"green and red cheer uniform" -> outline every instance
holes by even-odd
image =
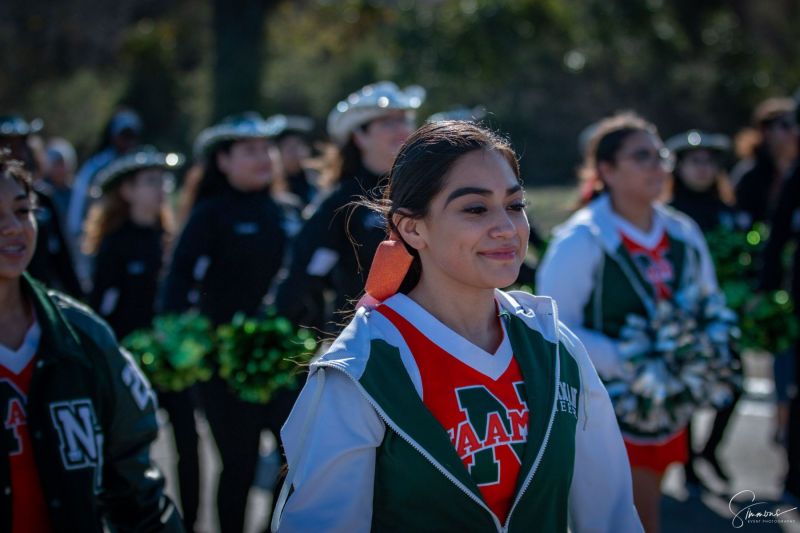
[[[312,364],[309,379],[282,432],[293,488],[283,512],[279,531],[565,531],[642,531],[633,503],[629,465],[608,396],[579,341],[559,321],[552,299],[495,291],[504,340],[492,355],[459,336],[402,293],[393,296],[374,309],[361,308],[324,356]]]
[[[576,213],[554,232],[554,236],[537,274],[537,289],[558,301],[561,319],[583,342],[599,374],[606,379],[625,378],[619,348],[620,332],[630,314],[650,319],[659,300],[672,298],[674,294],[692,284],[698,288],[701,295],[708,296],[719,292],[712,261],[701,231],[690,218],[670,208],[655,204],[652,229],[645,233],[615,214],[607,195],[603,195]],[[645,466],[662,473],[671,462],[685,462],[689,450],[684,428],[669,434],[650,435],[621,422],[621,429],[634,466]]]

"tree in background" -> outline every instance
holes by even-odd
[[[261,107],[261,75],[264,58],[263,52],[266,42],[264,31],[266,14],[277,4],[278,0],[213,0],[214,67],[213,72],[213,119],[218,120],[230,114]]]
[[[74,139],[85,154],[88,131],[93,131],[92,144],[114,105],[137,95],[148,132],[162,137],[166,146],[188,146],[193,136],[216,118],[246,109],[273,112],[306,113],[316,117],[322,134],[326,115],[335,102],[355,88],[379,79],[421,84],[430,91],[422,115],[457,105],[486,104],[492,124],[509,133],[523,156],[523,169],[530,183],[571,180],[578,155],[576,136],[585,125],[621,108],[634,108],[658,124],[665,136],[692,126],[731,133],[748,121],[752,105],[767,95],[791,93],[800,83],[800,41],[794,37],[800,20],[800,4],[791,0],[777,0],[767,3],[715,0],[588,0],[581,2],[546,0],[245,0],[201,2],[186,0],[124,0],[97,10],[90,0],[72,0],[51,5],[45,0],[10,0],[0,3],[0,45],[16,53],[0,55],[4,76],[0,83],[0,109],[43,117],[52,131]],[[158,58],[155,81],[141,82],[148,68],[132,51]],[[142,47],[142,24],[151,26],[161,49]],[[172,87],[161,101],[143,95],[161,94],[157,87]]]

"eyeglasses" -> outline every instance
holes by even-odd
[[[789,131],[797,127],[797,123],[793,120],[786,118],[781,119],[777,119],[772,121],[767,124],[767,127],[771,129],[780,129],[785,131]]]
[[[657,151],[656,150],[640,149],[628,154],[619,155],[620,160],[628,159],[640,166],[646,166],[653,167],[658,166],[666,172],[671,172],[675,166],[675,158],[673,153],[665,147]]]

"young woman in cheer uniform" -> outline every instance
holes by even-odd
[[[697,283],[702,294],[717,293],[717,286],[713,266],[699,227],[687,217],[657,204],[667,182],[672,162],[653,125],[633,114],[622,114],[599,123],[588,146],[584,171],[587,178],[596,182],[590,189],[604,191],[556,230],[537,274],[537,288],[543,294],[553,297],[559,304],[562,319],[584,343],[600,376],[606,379],[627,379],[620,348],[620,334],[629,315],[637,315],[649,320],[661,300],[669,301],[688,282]],[[687,462],[688,448],[685,427],[676,428],[667,434],[653,434],[621,423],[632,468],[634,492],[638,512],[648,533],[659,531],[660,482],[667,466],[673,462]]]
[[[13,533],[131,531],[178,532],[184,531],[176,507],[164,493],[164,478],[150,459],[150,447],[158,435],[155,397],[147,382],[128,353],[120,349],[108,325],[85,306],[40,284],[25,272],[35,251],[37,227],[33,211],[36,207],[31,177],[18,161],[8,161],[0,153],[0,421],[0,531]]]
[[[322,358],[312,364],[309,378],[282,432],[290,468],[272,528],[282,532],[449,531],[568,531],[632,532],[642,529],[633,507],[629,466],[610,402],[580,342],[558,319],[557,307],[551,299],[497,290],[515,281],[527,247],[529,229],[516,156],[506,141],[473,123],[448,121],[424,125],[404,144],[391,171],[387,193],[377,207],[388,222],[392,239],[380,244],[356,315]],[[281,503],[292,489],[281,516]]]

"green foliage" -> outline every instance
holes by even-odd
[[[66,136],[81,153],[87,154],[97,146],[105,122],[112,113],[115,105],[119,99],[124,81],[121,76],[88,69],[81,69],[65,77],[46,81],[36,85],[27,95],[31,111],[28,117],[42,117],[45,121],[46,131],[54,135]]]
[[[762,224],[747,232],[726,230],[721,228],[707,234],[706,238],[715,266],[720,287],[725,295],[727,303],[739,316],[742,335],[740,341],[741,347],[775,353],[780,353],[790,348],[800,335],[800,325],[794,313],[794,304],[785,290],[759,292],[757,274],[758,260],[768,237],[767,227]]]
[[[263,41],[244,59],[262,58],[236,65],[237,52],[216,63],[216,47],[230,30],[215,25],[214,3],[183,0],[158,4],[141,0],[122,0],[115,10],[34,9],[38,1],[11,0],[0,41],[11,52],[0,59],[5,77],[0,82],[0,107],[44,118],[50,134],[64,135],[85,147],[88,129],[97,132],[115,104],[130,101],[145,114],[146,140],[171,148],[191,146],[192,137],[212,120],[213,81],[226,71],[225,80],[248,80],[240,98],[225,97],[224,108],[240,110],[263,101],[263,112],[308,113],[318,119],[318,134],[324,134],[324,118],[336,102],[365,83],[391,78],[401,84],[418,83],[430,90],[421,117],[457,105],[486,104],[492,124],[510,135],[521,153],[525,179],[549,182],[572,180],[578,155],[575,140],[582,127],[615,110],[632,107],[657,123],[665,136],[692,127],[733,133],[748,121],[751,108],[764,97],[793,91],[800,83],[800,40],[795,38],[800,11],[792,0],[769,2],[587,0],[579,3],[554,0],[404,0],[318,0],[257,2],[263,16],[242,12],[236,20],[257,32],[263,26]],[[76,102],[71,89],[79,72],[91,71],[92,84],[82,84],[84,102]],[[47,105],[50,94],[60,103]]]

